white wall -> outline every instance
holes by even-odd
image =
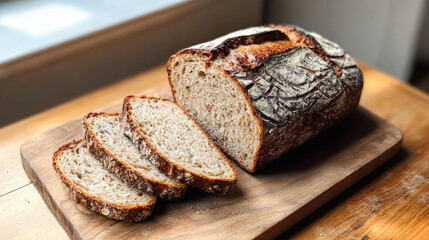
[[[415,49],[425,10],[426,0],[361,0],[357,1],[349,0],[266,0],[266,23],[292,23],[317,32],[337,42],[348,52],[355,57],[402,80],[408,81],[415,54]]]

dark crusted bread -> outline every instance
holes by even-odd
[[[129,96],[124,99],[122,116],[121,121],[126,135],[130,137],[144,155],[148,157],[150,161],[162,171],[171,177],[189,185],[197,187],[209,193],[224,194],[230,194],[234,191],[238,176],[235,170],[229,161],[195,121],[182,109],[174,102],[167,100],[150,97],[143,97]]]
[[[123,134],[123,130],[120,125],[120,114],[94,113],[90,113],[83,117],[83,123],[85,134],[85,139],[88,143],[90,153],[103,163],[104,167],[114,174],[127,184],[149,194],[172,200],[182,198],[186,191],[187,185],[177,181],[169,177],[160,171],[149,161],[147,157],[142,155],[139,151],[136,145],[133,144],[130,139]]]
[[[300,145],[322,131],[338,122],[355,109],[359,102],[363,81],[361,72],[354,60],[336,44],[315,33],[290,25],[270,25],[262,27],[254,27],[238,31],[208,42],[182,50],[170,58],[167,68],[170,83],[175,101],[202,126],[219,147],[247,171],[253,172],[292,148]]]
[[[72,199],[93,211],[113,219],[122,220],[129,222],[136,222],[146,219],[152,212],[157,198],[146,194],[134,188],[128,186],[111,173],[106,170],[99,161],[94,158],[88,151],[86,143],[82,140],[78,140],[69,143],[59,148],[53,155],[53,166],[68,191],[70,192]]]

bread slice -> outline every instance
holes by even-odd
[[[120,114],[94,113],[89,113],[83,119],[83,124],[85,132],[85,139],[89,144],[89,149],[90,153],[102,162],[105,168],[116,175],[116,176],[127,184],[149,194],[172,200],[181,198],[186,192],[187,185],[169,177],[156,168],[148,159],[148,158],[140,153],[136,145],[133,144],[129,138],[125,136],[120,125]]]
[[[175,101],[193,118],[199,123],[218,146],[244,169],[250,172],[254,172],[287,151],[303,143],[347,116],[357,107],[363,84],[362,73],[354,60],[335,43],[318,34],[290,25],[269,25],[249,28],[237,31],[210,41],[181,50],[170,58],[167,67],[169,79]]]
[[[238,175],[227,158],[223,154],[195,121],[182,109],[175,103],[171,101],[152,97],[143,97],[129,96],[124,99],[122,116],[121,120],[125,132],[139,148],[139,150],[151,160],[159,169],[167,174],[171,177],[185,183],[199,188],[210,193],[225,194],[229,194],[234,191]]]
[[[144,193],[134,188],[128,186],[117,178],[115,175],[107,171],[100,162],[93,157],[89,152],[85,141],[81,140],[77,140],[69,143],[59,148],[53,155],[53,166],[60,178],[71,195],[72,199],[93,211],[101,214],[109,218],[131,222],[135,222],[140,221],[148,217],[152,212],[157,198]]]

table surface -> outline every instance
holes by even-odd
[[[429,96],[410,86],[366,65],[361,64],[365,82],[360,104],[399,128],[404,136],[403,147],[399,154],[327,204],[284,233],[281,237],[288,237],[298,239],[331,239],[335,238],[354,239],[426,239],[429,233]],[[122,100],[125,95],[134,94],[165,84],[167,80],[165,67],[160,66],[88,94],[7,126],[0,129],[0,223],[0,239],[66,239],[67,235],[47,206],[22,168],[19,148],[26,139],[40,133],[76,118],[80,118],[89,111],[95,111]]]

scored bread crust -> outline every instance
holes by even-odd
[[[178,62],[177,58],[184,58],[188,55],[198,56],[205,61],[205,68],[215,69],[217,73],[229,78],[231,82],[238,86],[239,91],[243,94],[248,105],[252,109],[251,113],[258,121],[260,133],[259,142],[252,159],[252,165],[249,169],[231,156],[242,168],[249,172],[253,172],[272,161],[285,152],[303,143],[329,127],[340,121],[357,107],[360,97],[363,81],[361,71],[351,57],[336,44],[315,33],[307,31],[296,26],[283,24],[285,25],[270,25],[262,27],[255,27],[235,32],[206,43],[200,44],[180,51],[170,58],[167,65],[168,76],[174,99],[180,105],[176,97],[177,91],[174,86],[172,76],[173,62]],[[301,80],[305,78],[311,84],[317,81],[324,83],[309,91],[307,97],[286,97],[294,94],[294,87],[301,89],[299,85],[294,86],[293,80]],[[293,70],[285,70],[289,66],[288,59],[300,61]],[[277,75],[269,74],[268,68],[273,69]],[[317,99],[310,104],[305,101]],[[282,100],[283,105],[279,105],[278,99]],[[299,76],[294,70],[301,71]],[[315,81],[311,83],[310,79],[314,77]],[[286,72],[291,75],[281,75]]]
[[[159,169],[172,178],[189,185],[197,187],[208,193],[229,195],[234,192],[238,176],[233,166],[220,150],[218,149],[216,145],[200,126],[179,106],[176,103],[169,100],[160,98],[143,96],[139,97],[133,96],[128,96],[124,99],[121,120],[124,132],[138,147],[142,154],[148,157],[151,162]],[[188,170],[174,163],[166,156],[155,148],[145,135],[137,128],[138,124],[131,116],[132,109],[130,107],[129,100],[133,98],[141,98],[150,100],[167,101],[175,104],[182,113],[195,124],[208,140],[210,144],[219,154],[229,166],[233,172],[234,176],[230,179],[214,178],[208,178],[197,173]]]
[[[85,139],[88,144],[88,148],[91,154],[102,163],[107,170],[115,174],[117,177],[128,185],[146,193],[171,200],[176,200],[182,198],[186,192],[187,186],[184,184],[172,184],[166,183],[150,178],[139,172],[127,166],[128,164],[122,161],[105,147],[103,143],[97,138],[95,133],[92,129],[88,119],[91,117],[95,117],[99,115],[120,116],[119,113],[112,114],[104,113],[88,113],[83,119],[83,123]]]
[[[154,197],[146,203],[142,204],[132,204],[128,205],[124,204],[116,204],[89,193],[84,190],[67,177],[58,164],[59,157],[68,149],[74,149],[79,144],[83,142],[82,138],[68,143],[59,148],[53,155],[53,166],[58,175],[74,201],[84,206],[90,210],[103,215],[109,218],[117,220],[122,220],[128,222],[138,222],[143,220],[150,216],[155,206],[156,198]]]

